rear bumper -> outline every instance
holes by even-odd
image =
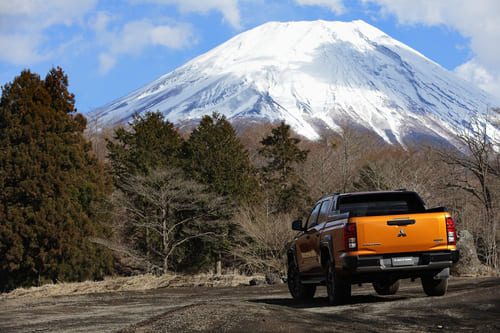
[[[450,251],[407,253],[400,253],[379,255],[367,256],[352,256],[346,255],[342,257],[342,266],[344,271],[352,274],[361,273],[394,272],[438,270],[449,267],[458,261],[459,257],[459,250],[450,250]]]

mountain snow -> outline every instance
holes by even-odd
[[[344,124],[352,123],[374,131],[387,142],[404,144],[407,139],[417,139],[423,136],[447,140],[454,133],[461,130],[476,112],[484,113],[488,107],[500,105],[498,100],[417,52],[363,21],[343,22],[314,21],[310,22],[268,23],[238,35],[226,42],[145,86],[92,112],[102,125],[110,126],[129,121],[135,112],[161,111],[170,122],[196,121],[215,112],[226,115],[227,119],[243,119],[277,121],[283,120],[302,136],[311,139],[318,139],[322,128],[337,130]]]

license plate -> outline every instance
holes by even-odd
[[[414,265],[414,258],[412,257],[398,257],[396,258],[392,258],[392,266],[410,266]]]

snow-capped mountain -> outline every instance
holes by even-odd
[[[325,127],[337,130],[341,124],[354,123],[374,131],[386,141],[404,143],[406,139],[424,136],[446,139],[453,133],[461,129],[474,113],[486,111],[487,107],[500,105],[498,100],[374,27],[362,21],[344,22],[315,21],[282,23],[271,22],[240,34],[219,46],[139,89],[94,111],[94,115],[102,124],[110,126],[130,120],[134,112],[161,111],[170,122],[197,120],[215,111],[231,119],[246,119],[275,121],[284,120],[298,133],[310,139],[318,139],[320,130]]]

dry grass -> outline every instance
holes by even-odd
[[[264,276],[257,275],[251,277],[235,273],[218,275],[214,274],[180,275],[181,274],[167,274],[160,276],[154,276],[150,274],[127,277],[110,277],[106,278],[102,281],[91,281],[67,283],[63,282],[55,284],[49,284],[38,287],[24,288],[18,288],[8,293],[0,294],[0,299],[7,299],[23,297],[39,297],[69,295],[100,293],[122,291],[137,291],[170,287],[174,288],[185,287],[234,287],[244,285],[248,285],[250,280],[254,278],[261,280],[265,280]]]

